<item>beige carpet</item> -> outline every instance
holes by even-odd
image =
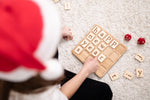
[[[71,27],[72,31],[73,31],[74,39],[71,41],[66,41],[62,40],[59,46],[59,55],[60,53],[59,59],[64,68],[71,71],[76,73],[79,72],[83,65],[76,57],[72,55],[71,51],[75,46],[88,32],[93,26],[94,24],[98,24],[104,28],[107,31],[127,46],[128,50],[127,51],[121,58],[109,71],[104,77],[100,79],[95,75],[93,74],[89,76],[90,78],[108,83],[112,89],[114,95],[113,100],[150,100],[150,0],[62,0],[56,4],[60,12],[60,13],[62,20],[62,25],[65,26],[65,25]],[[143,68],[144,72],[144,77],[142,78],[137,78],[135,75],[135,69],[137,68]],[[133,80],[129,80],[123,77],[124,70],[128,70],[134,74]],[[110,81],[109,74],[114,72],[118,72],[120,77],[120,79],[114,81]],[[139,53],[145,56],[145,60],[141,63],[140,63],[134,59],[134,56],[138,53]],[[146,39],[146,43],[143,46],[137,45],[137,40],[139,37],[143,37]],[[71,10],[68,11],[64,10],[64,6],[65,2],[70,2],[71,4]],[[128,33],[132,35],[132,39],[128,42],[127,43],[124,39],[124,35]]]

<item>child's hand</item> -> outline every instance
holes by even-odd
[[[64,39],[67,40],[72,40],[73,38],[73,36],[70,28],[65,26],[62,30],[62,34]]]
[[[98,68],[98,64],[97,57],[93,58],[95,59],[89,59],[85,62],[83,67],[81,71],[82,71],[86,74],[88,75],[94,72],[96,72],[97,68]]]

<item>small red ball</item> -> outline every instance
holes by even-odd
[[[132,39],[130,38],[132,38],[130,34],[126,34],[124,37],[124,39],[128,41]]]
[[[141,45],[145,44],[145,38],[139,38],[137,41],[137,43]]]

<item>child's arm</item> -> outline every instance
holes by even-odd
[[[96,58],[87,60],[84,65],[83,67],[77,75],[76,75],[62,86],[61,89],[62,93],[66,95],[68,99],[70,99],[78,89],[84,81],[88,76],[89,75],[97,70],[98,65],[97,56]]]

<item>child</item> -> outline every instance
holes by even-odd
[[[63,28],[62,32],[60,32],[61,28],[60,20],[59,19],[58,14],[54,6],[50,0],[1,0],[0,3],[0,64],[0,80],[1,78],[0,87],[0,99],[3,100],[69,100],[67,99],[74,100],[78,100],[82,99],[91,100],[91,99],[96,100],[111,100],[112,96],[112,93],[110,88],[107,84],[89,79],[87,79],[88,75],[96,71],[98,66],[97,58],[87,60],[84,65],[80,72],[76,75],[68,71],[65,71],[65,78],[64,75],[64,70],[59,63],[56,58],[58,57],[57,46],[59,42],[62,35],[66,40],[73,39],[73,38],[68,27]]]

